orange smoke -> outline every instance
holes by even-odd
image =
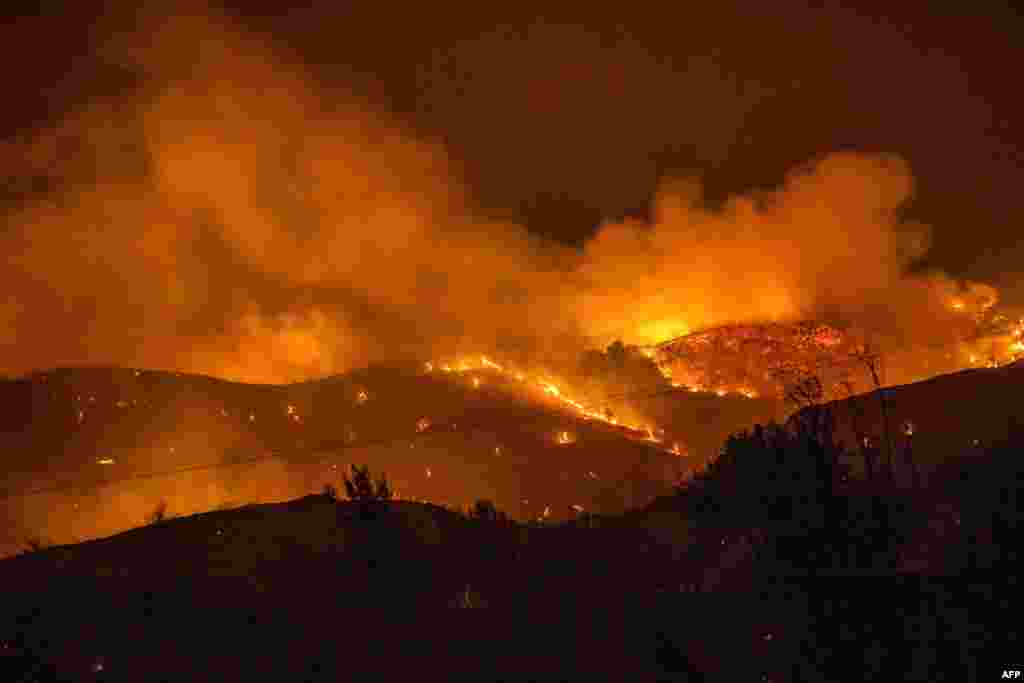
[[[128,95],[98,99],[54,126],[0,150],[24,175],[44,178],[49,189],[8,212],[0,247],[8,257],[5,300],[0,300],[0,341],[8,374],[68,364],[116,364],[198,372],[242,381],[285,382],[337,373],[375,361],[463,356],[483,352],[524,365],[524,356],[543,357],[548,366],[574,362],[583,344],[653,343],[718,323],[824,317],[870,328],[893,349],[957,341],[953,331],[968,324],[949,300],[956,295],[967,310],[981,306],[975,292],[995,300],[995,292],[980,284],[965,293],[942,275],[907,277],[906,268],[929,249],[929,229],[900,219],[898,212],[914,191],[908,166],[897,157],[837,154],[794,170],[779,189],[733,198],[717,209],[706,205],[698,180],[667,181],[654,197],[652,220],[606,223],[581,251],[535,238],[524,227],[481,219],[442,145],[416,136],[365,98],[325,88],[290,58],[225,19],[206,11],[167,18],[140,14],[137,34],[103,40],[105,54],[141,75],[142,85]]]

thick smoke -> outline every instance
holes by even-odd
[[[142,75],[143,85],[130,96],[101,101],[5,151],[20,173],[40,178],[48,190],[7,214],[2,249],[8,255],[5,360],[9,373],[63,364],[100,363],[181,369],[251,381],[281,382],[340,371],[377,360],[430,355],[438,347],[494,347],[497,336],[531,328],[536,314],[550,330],[560,318],[523,284],[543,285],[554,251],[540,255],[522,228],[469,220],[458,180],[438,146],[412,137],[398,124],[350,93],[326,91],[282,56],[222,20],[181,17],[106,49]]]
[[[734,198],[722,207],[708,208],[696,180],[665,183],[655,198],[652,222],[607,223],[581,251],[539,240],[518,226],[475,218],[467,192],[441,144],[418,137],[360,96],[321,85],[292,59],[225,20],[206,14],[168,20],[142,16],[137,34],[105,44],[105,54],[139,75],[139,85],[129,95],[97,100],[44,131],[9,143],[2,153],[17,177],[33,179],[34,191],[6,213],[1,248],[9,265],[0,312],[3,372],[16,373],[59,365],[96,363],[194,371],[242,381],[283,382],[321,376],[378,361],[483,351],[550,360],[580,352],[582,341],[603,346],[615,338],[645,344],[721,322],[830,316],[877,329],[901,344],[946,335],[955,319],[947,305],[957,286],[938,276],[907,278],[906,267],[928,249],[928,228],[900,221],[899,211],[914,189],[909,168],[896,157],[833,155],[794,171],[776,191]]]
[[[826,156],[791,172],[776,190],[731,198],[722,206],[709,207],[697,180],[670,182],[656,195],[652,223],[629,221],[604,225],[587,247],[578,273],[581,277],[578,313],[588,335],[605,341],[617,335],[634,344],[651,344],[695,330],[728,323],[822,319],[856,331],[888,353],[918,353],[930,348],[943,349],[971,335],[975,315],[997,303],[998,291],[982,283],[957,283],[940,273],[909,275],[909,268],[929,250],[929,227],[901,219],[901,210],[912,196],[914,181],[907,164],[897,157],[843,153]],[[893,380],[911,377],[893,366]]]

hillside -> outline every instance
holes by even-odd
[[[912,459],[921,467],[923,477],[943,463],[979,452],[986,447],[1009,439],[1017,425],[1024,425],[1021,397],[1024,386],[1024,360],[1000,367],[966,370],[910,384],[885,388],[883,392],[889,422],[894,461],[903,463],[909,448]],[[881,451],[883,428],[881,396],[878,390],[805,410],[793,419],[813,419],[811,415],[823,409],[829,411],[834,421],[835,439],[852,452],[848,462],[855,472],[864,472],[863,445],[866,436],[870,450]]]
[[[322,380],[284,386],[238,384],[200,376],[131,369],[81,368],[56,370],[0,385],[3,421],[0,444],[6,458],[1,512],[6,520],[2,552],[10,554],[32,536],[60,542],[107,535],[142,523],[162,501],[171,514],[189,514],[226,506],[286,500],[317,492],[327,483],[339,484],[340,473],[351,464],[368,464],[376,472],[386,472],[400,497],[459,507],[487,497],[516,518],[564,519],[576,514],[570,506],[610,513],[641,505],[664,492],[692,465],[643,432],[584,418],[540,392],[532,392],[507,377],[485,369],[466,374],[425,373],[418,367],[380,367]]]
[[[341,473],[294,444],[262,479],[238,476],[257,494],[286,501],[212,510],[155,520],[143,526],[129,514],[114,518],[121,533],[83,543],[47,546],[0,561],[0,674],[36,667],[35,681],[330,680],[364,674],[393,679],[411,675],[472,676],[478,680],[843,680],[891,680],[893,675],[931,680],[941,673],[965,680],[979,678],[979,634],[995,622],[995,601],[979,607],[977,591],[1003,596],[1000,609],[1011,606],[1015,530],[1020,526],[1020,435],[994,431],[970,454],[921,454],[921,460],[948,465],[919,490],[837,477],[834,448],[805,432],[771,427],[727,441],[718,460],[669,495],[658,495],[650,464],[673,454],[629,430],[572,415],[503,386],[498,375],[425,377],[399,369],[377,370],[291,387],[246,387],[192,377],[168,379],[172,406],[211,408],[228,391],[262,399],[267,410],[283,399],[284,414],[247,438],[310,439],[326,453],[357,448],[375,473],[386,472],[402,491],[423,452],[466,475],[459,492],[468,499],[489,497],[501,465],[477,456],[495,447],[484,435],[500,436],[500,456],[519,466],[513,486],[580,491],[551,473],[605,462],[634,501],[614,499],[614,514],[577,513],[528,523],[468,516],[440,505],[404,500],[369,504],[318,495],[288,496],[288,486],[312,488]],[[937,378],[916,400],[946,400],[972,390],[977,401],[993,401],[1020,379],[1015,367]],[[390,445],[388,430],[420,413],[412,393],[430,402],[435,421]],[[381,442],[332,446],[326,437],[354,424]],[[180,501],[191,501],[204,491],[195,471],[175,482]],[[19,384],[54,405],[58,372],[36,386]],[[166,482],[135,499],[140,516],[153,512],[144,505],[168,491]],[[906,406],[920,386],[892,389],[892,406]],[[460,619],[448,607],[487,607],[480,618]],[[451,424],[474,425],[470,436],[452,436]],[[381,397],[400,390],[397,407],[384,406]],[[1014,647],[1014,632],[1001,633],[999,646]],[[1019,404],[1008,405],[1005,418],[1020,417]],[[569,443],[558,443],[557,429],[573,433]],[[971,410],[963,424],[984,428]],[[110,505],[133,501],[123,491]]]

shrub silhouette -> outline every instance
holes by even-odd
[[[814,428],[797,422],[790,431],[773,424],[729,437],[719,457],[705,471],[680,487],[685,515],[703,531],[754,530],[767,542],[762,557],[778,565],[778,571],[851,568],[893,563],[898,545],[922,523],[901,501],[874,496],[837,495],[834,487],[842,449],[832,442],[827,415]]]
[[[498,510],[494,502],[488,499],[481,499],[476,501],[469,511],[469,518],[485,522],[503,522],[508,519],[506,514]]]
[[[359,467],[352,464],[352,477],[343,475],[343,480],[346,492],[349,499],[356,502],[367,501],[387,501],[392,499],[392,492],[386,478],[383,474],[375,483],[371,478],[368,466]]]
[[[365,520],[372,520],[387,509],[387,504],[394,496],[384,474],[375,483],[370,474],[368,466],[359,467],[353,464],[351,468],[351,478],[343,474],[343,481],[347,497],[353,502],[357,504],[361,518]]]
[[[158,524],[163,522],[168,518],[167,511],[167,505],[166,501],[160,501],[152,512],[149,517],[149,522],[152,524]]]

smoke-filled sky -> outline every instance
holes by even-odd
[[[971,280],[965,301],[1023,303],[1019,131],[1009,127],[1024,109],[1008,73],[1024,56],[1006,16],[934,16],[903,2],[900,17],[867,10],[725,3],[719,9],[650,11],[582,5],[542,16],[517,2],[516,15],[380,3],[339,10],[333,2],[293,11],[220,8],[181,2],[52,12],[5,20],[0,43],[8,73],[0,150],[3,210],[0,246],[8,265],[0,279],[0,371],[11,373],[83,362],[185,369],[249,381],[289,381],[336,372],[377,360],[471,351],[549,355],[618,338],[644,344],[713,323],[826,315],[878,327],[890,336],[933,341],[954,323],[947,305],[960,280]]]

